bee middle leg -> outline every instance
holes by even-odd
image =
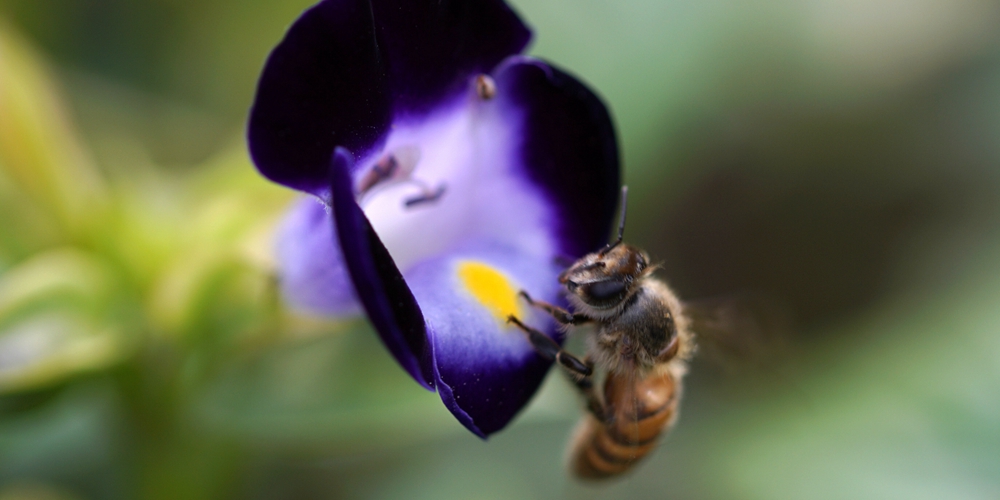
[[[529,305],[539,308],[546,312],[559,323],[563,325],[578,325],[587,323],[593,321],[590,317],[580,314],[574,314],[562,308],[544,301],[534,300],[526,291],[522,290],[518,294],[527,301]]]
[[[517,317],[510,315],[506,321],[514,324],[527,334],[529,342],[541,356],[549,360],[556,361],[565,369],[571,381],[587,400],[587,409],[602,421],[606,419],[606,413],[602,403],[595,393],[593,386],[593,378],[594,364],[588,355],[583,361],[564,350],[553,340],[540,331],[524,324]]]
[[[584,397],[586,401],[588,410],[601,421],[607,421],[608,414],[601,400],[597,395],[593,386],[593,362],[588,354],[581,362],[591,369],[591,375],[584,376],[578,373],[568,370],[566,372],[570,380]]]

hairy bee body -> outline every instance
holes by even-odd
[[[575,313],[594,317],[597,328],[588,340],[588,353],[596,365],[611,374],[627,375],[631,378],[641,378],[655,368],[675,360],[682,364],[688,359],[694,347],[693,339],[688,327],[688,320],[682,313],[682,303],[667,285],[649,275],[654,269],[644,267],[635,278],[634,290],[613,310],[613,314],[604,316],[582,304],[574,305]],[[638,251],[623,245],[622,250],[636,252]]]
[[[588,338],[588,353],[582,360],[567,352],[547,336],[512,316],[507,319],[522,329],[539,354],[560,364],[586,399],[587,412],[580,423],[569,448],[570,470],[581,479],[600,479],[613,477],[628,470],[655,447],[658,439],[676,421],[686,363],[696,347],[681,301],[666,284],[651,275],[655,269],[645,252],[622,242],[624,227],[624,198],[627,190],[623,188],[623,206],[617,241],[572,263],[559,277],[571,310],[533,299],[525,290],[520,293],[530,304],[547,312],[562,326],[591,325],[595,328]],[[604,374],[603,389],[598,391],[594,384],[594,374]]]
[[[694,346],[685,317],[679,313],[681,304],[665,284],[647,276],[642,287],[633,295],[616,316],[606,319],[591,336],[589,352],[596,365],[605,370],[606,376],[600,396],[604,414],[602,419],[589,412],[583,416],[569,445],[569,466],[572,473],[583,479],[599,479],[610,478],[625,472],[655,448],[661,435],[668,431],[676,421],[682,392],[682,381],[687,369],[686,363]],[[665,350],[661,347],[658,357],[650,355],[663,339],[671,337],[671,331],[675,340]]]

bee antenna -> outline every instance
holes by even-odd
[[[621,192],[621,204],[619,225],[617,238],[614,242],[607,245],[598,254],[602,256],[617,246],[622,243],[626,221],[628,185],[622,187]]]

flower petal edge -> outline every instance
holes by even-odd
[[[613,120],[601,98],[579,80],[548,62],[525,56],[508,58],[497,72],[497,84],[506,90],[499,98],[509,101],[510,105],[523,109],[525,113],[521,153],[527,176],[544,188],[559,211],[561,250],[566,256],[575,258],[595,250],[607,242],[618,199],[620,180],[620,160]]]
[[[433,355],[427,338],[425,321],[422,312],[405,280],[383,244],[354,198],[353,187],[349,173],[353,165],[353,155],[344,148],[337,147],[331,162],[331,187],[333,219],[347,268],[359,298],[369,318],[383,342],[402,367],[419,383],[429,390],[433,390],[433,377],[422,368]]]

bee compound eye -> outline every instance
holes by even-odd
[[[605,280],[588,284],[586,292],[590,297],[597,301],[604,302],[618,297],[625,291],[626,283],[618,280]]]

